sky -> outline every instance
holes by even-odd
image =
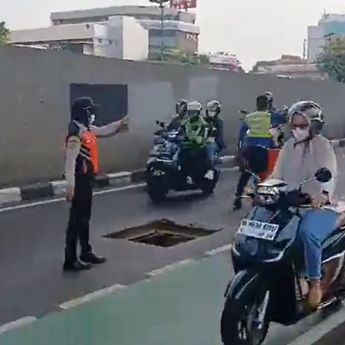
[[[199,50],[203,53],[219,51],[226,51],[237,54],[244,67],[248,69],[259,60],[269,60],[278,58],[283,54],[302,55],[303,47],[303,41],[307,35],[307,25],[316,25],[325,9],[329,13],[345,13],[345,0],[267,0],[263,1],[255,0],[198,0],[198,23],[201,27],[200,44]],[[0,21],[5,21],[10,29],[22,29],[48,26],[50,12],[78,9],[122,5],[149,4],[149,0],[4,0],[0,0]]]

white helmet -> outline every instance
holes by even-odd
[[[188,110],[188,115],[194,116],[202,114],[201,113],[203,108],[201,103],[197,101],[193,101],[189,103],[188,102],[187,112]]]
[[[221,105],[219,101],[215,100],[212,100],[208,102],[206,106],[206,116],[213,117],[217,116],[221,111]]]
[[[313,101],[300,101],[291,106],[288,113],[290,125],[294,115],[297,114],[301,114],[310,122],[312,134],[319,134],[321,131],[325,123],[325,117],[322,109],[319,104]]]

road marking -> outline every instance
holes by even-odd
[[[228,167],[226,168],[221,168],[221,172],[231,172],[238,171],[239,169],[239,167]]]
[[[227,244],[227,245],[222,246],[205,252],[206,255],[211,256],[217,255],[224,252],[230,251],[232,246],[231,244]]]
[[[59,307],[62,309],[66,310],[94,300],[103,297],[112,293],[117,290],[126,288],[127,286],[119,284],[115,284],[115,285],[102,289],[93,292],[72,300],[62,303]]]
[[[4,324],[0,326],[0,334],[1,334],[8,331],[13,330],[20,327],[27,325],[37,320],[37,318],[32,316],[27,316],[11,322]]]
[[[2,208],[0,208],[0,213],[16,210],[28,208],[38,206],[46,205],[63,201],[65,201],[65,198],[54,198],[56,199],[45,200],[31,203],[27,204],[13,206]],[[101,195],[110,193],[115,192],[123,191],[140,188],[145,186],[145,183],[139,183],[141,184],[137,184],[121,187],[112,188],[98,191],[94,192],[94,195]]]
[[[309,345],[313,344],[319,340],[325,335],[330,332],[345,321],[345,316],[344,309],[343,306],[340,310],[333,314],[323,321],[287,345]]]
[[[168,272],[170,272],[176,269],[176,268],[191,264],[196,262],[196,260],[192,259],[185,259],[165,266],[161,268],[153,270],[145,274],[147,276],[152,277]]]

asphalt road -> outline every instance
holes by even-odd
[[[77,274],[66,274],[62,272],[64,234],[68,212],[68,206],[64,201],[0,212],[0,324],[30,315],[40,318],[57,310],[59,305],[64,302],[117,283],[127,285],[142,281],[151,270],[159,268],[171,263],[189,258],[199,260],[205,256],[205,251],[222,246],[229,243],[239,221],[244,215],[246,210],[236,213],[230,212],[231,201],[238,172],[226,172],[214,195],[206,199],[198,196],[185,196],[173,197],[161,206],[152,205],[141,187],[126,191],[105,193],[95,197],[92,227],[92,242],[96,252],[108,257],[108,262],[104,265],[94,268],[90,271]],[[129,242],[124,240],[105,239],[104,235],[164,217],[180,224],[192,224],[215,230],[220,229],[217,234],[170,248],[162,248]],[[294,327],[284,328],[275,325],[270,333],[268,345],[285,344],[307,330],[310,325],[319,322],[319,315]],[[342,154],[338,154],[340,170],[344,171],[344,159]],[[345,185],[341,178],[338,190],[343,195]],[[224,277],[224,283],[232,276],[229,259],[228,277]]]
[[[94,200],[94,213],[92,221],[92,242],[95,252],[107,256],[108,262],[89,271],[78,274],[66,274],[62,272],[64,234],[68,212],[68,205],[64,202],[59,202],[0,213],[0,294],[1,298],[0,317],[0,324],[28,315],[42,316],[56,309],[62,302],[117,283],[126,285],[143,279],[148,271],[187,258],[198,258],[204,256],[205,250],[215,248],[229,242],[242,213],[230,214],[231,197],[234,187],[236,172],[225,174],[214,196],[205,199],[198,196],[174,197],[161,206],[153,206],[142,188],[96,196]],[[123,240],[106,239],[101,236],[126,228],[162,218],[166,218],[181,224],[195,224],[212,229],[223,229],[216,234],[200,240],[183,244],[172,248],[163,248],[133,243]]]

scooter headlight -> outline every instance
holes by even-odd
[[[280,195],[279,189],[275,187],[259,186],[256,193],[255,200],[255,201],[257,205],[261,205],[263,206],[276,204],[278,202]]]

